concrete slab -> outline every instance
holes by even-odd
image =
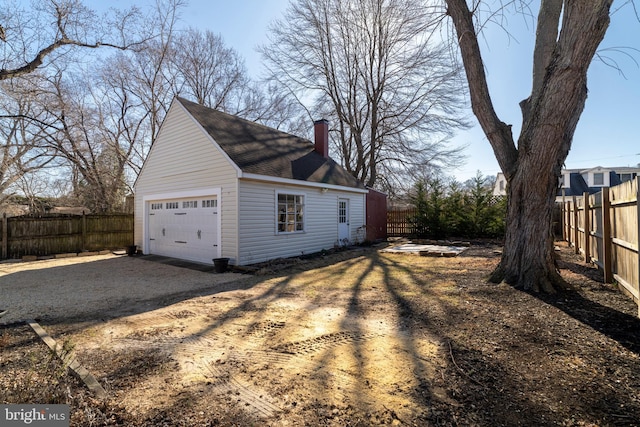
[[[381,252],[392,253],[414,254],[424,256],[437,256],[450,257],[457,256],[468,248],[466,247],[444,245],[418,244],[409,243],[392,246],[381,250]]]

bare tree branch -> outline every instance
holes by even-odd
[[[505,176],[509,177],[514,173],[518,155],[511,130],[511,126],[506,124],[499,119],[496,113],[490,96],[480,49],[473,20],[473,14],[469,9],[465,0],[447,0],[447,13],[452,19],[457,35],[457,39],[468,81],[472,82],[469,87],[472,109],[478,120],[494,151],[497,160]]]
[[[339,158],[350,173],[367,186],[376,185],[381,170],[411,168],[432,163],[433,154],[441,152],[442,136],[450,136],[453,130],[466,126],[461,110],[465,86],[460,77],[460,70],[452,63],[446,46],[435,35],[434,30],[442,19],[427,1],[401,0],[386,1],[380,0],[299,0],[291,3],[284,19],[270,27],[270,45],[260,48],[268,64],[271,79],[284,83],[288,91],[295,93],[316,118],[324,117],[332,123],[331,136]],[[449,159],[443,155],[438,161],[446,164]]]
[[[87,8],[78,0],[47,0],[37,6],[44,12],[43,16],[38,15],[35,10],[23,10],[16,4],[12,5],[9,10],[0,11],[0,19],[8,22],[3,22],[1,39],[10,47],[3,52],[13,55],[1,58],[0,81],[19,77],[37,71],[53,53],[66,47],[78,47],[94,49],[102,47],[109,47],[121,50],[128,49],[143,42],[144,38],[133,42],[126,39],[137,33],[130,28],[123,32],[124,27],[135,27],[138,14],[137,9],[107,17],[97,18],[94,12]],[[39,46],[40,34],[51,34],[51,41],[43,46]],[[51,17],[55,23],[53,28],[47,28],[47,16]],[[105,26],[108,30],[101,30]],[[114,40],[120,38],[119,43]]]

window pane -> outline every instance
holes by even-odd
[[[299,232],[304,231],[304,196],[288,194],[278,194],[277,201],[278,201],[277,216],[277,232]]]
[[[603,173],[594,173],[594,185],[598,185],[600,186],[604,185],[604,177]]]

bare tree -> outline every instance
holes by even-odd
[[[300,124],[311,124],[310,120],[298,120],[301,114],[299,105],[292,96],[273,83],[252,81],[248,74],[243,60],[236,50],[226,45],[222,36],[209,31],[202,31],[192,28],[183,32],[177,33],[171,44],[170,61],[172,65],[169,78],[175,86],[174,93],[192,99],[197,103],[286,131],[307,133],[308,129]]]
[[[291,4],[284,18],[270,26],[270,44],[260,48],[269,69],[270,78],[282,84],[305,105],[314,104],[308,107],[312,114],[330,119],[333,125],[332,133],[344,166],[358,179],[370,187],[384,181],[391,182],[399,171],[446,163],[454,159],[459,152],[446,147],[443,142],[457,129],[465,125],[461,112],[465,91],[459,70],[452,63],[446,46],[433,31],[436,16],[431,14],[427,1],[403,0],[299,0]]]
[[[179,34],[174,38],[172,59],[174,72],[178,76],[179,92],[184,95],[194,98],[196,102],[211,108],[235,114],[239,113],[239,97],[243,89],[248,86],[248,77],[243,61],[235,50],[226,46],[222,37],[208,30],[203,32],[192,28]]]
[[[32,9],[24,9],[22,2],[5,0],[0,8],[0,21],[1,27],[0,39],[5,46],[0,57],[0,80],[5,80],[31,73],[44,64],[47,59],[57,52],[64,53],[66,48],[74,47],[95,48],[106,46],[121,49],[125,49],[135,44],[129,40],[133,32],[130,28],[137,28],[136,21],[139,16],[135,8],[125,12],[116,12],[100,17],[92,10],[84,6],[80,0],[48,0],[32,3]]]
[[[73,193],[80,203],[95,212],[108,212],[117,211],[123,203],[127,187],[125,173],[131,149],[127,134],[131,130],[124,116],[126,108],[118,97],[110,98],[105,96],[106,91],[85,76],[79,74],[67,76],[61,71],[46,78],[47,87],[42,83],[42,91],[39,96],[42,108],[47,110],[50,116],[51,125],[47,127],[47,140],[48,144],[71,172],[71,181],[73,185]]]
[[[556,270],[553,251],[552,212],[561,169],[570,149],[573,136],[587,97],[587,71],[608,27],[610,8],[613,0],[574,1],[542,0],[538,14],[531,95],[521,103],[523,125],[516,145],[510,126],[501,121],[496,114],[489,93],[481,52],[478,42],[482,5],[480,0],[474,0],[470,8],[466,0],[446,0],[447,12],[453,22],[462,59],[468,80],[473,111],[490,143],[508,183],[508,205],[506,238],[501,262],[490,279],[495,282],[503,281],[527,290],[551,292],[567,286]]]
[[[180,12],[186,3],[186,0],[158,0],[145,25],[155,30],[156,36],[148,40],[140,46],[132,50],[133,54],[121,57],[118,67],[126,73],[129,81],[128,86],[131,97],[139,99],[142,105],[148,112],[148,121],[151,140],[148,143],[148,149],[156,137],[171,101],[178,91],[175,73],[171,67],[173,51],[173,44]]]
[[[253,82],[246,92],[246,97],[252,98],[244,101],[246,118],[259,122],[267,126],[297,135],[307,135],[311,136],[313,129],[312,125],[313,119],[298,101],[293,94],[283,87],[273,82]]]
[[[46,147],[45,140],[46,133],[39,123],[44,123],[46,112],[37,106],[35,99],[35,94],[30,85],[17,78],[11,81],[3,82],[0,88],[0,110],[3,115],[0,120],[0,203],[4,202],[11,195],[15,185],[27,175],[42,169],[52,161],[55,153]]]

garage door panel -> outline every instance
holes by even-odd
[[[215,196],[207,196],[203,198],[175,199],[154,201],[149,204],[148,224],[149,248],[150,253],[202,262],[211,263],[213,258],[219,257],[218,234],[217,200]]]

